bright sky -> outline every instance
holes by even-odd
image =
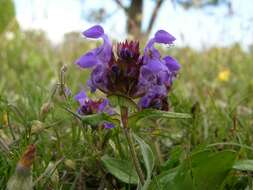
[[[175,36],[177,39],[176,45],[181,46],[188,45],[195,48],[200,49],[204,47],[217,46],[226,46],[232,43],[237,42],[241,43],[244,48],[253,43],[253,0],[232,0],[233,7],[235,13],[232,17],[228,15],[228,11],[226,6],[221,6],[214,8],[209,7],[204,10],[191,9],[186,11],[179,6],[174,7],[170,0],[166,0],[159,13],[152,32],[153,33],[158,29],[165,29]],[[125,28],[126,18],[123,11],[117,7],[113,0],[14,0],[16,7],[17,18],[22,28],[36,28],[45,30],[52,41],[57,43],[62,40],[64,33],[72,31],[83,31],[88,27],[95,23],[88,22],[84,19],[88,14],[86,10],[94,9],[102,7],[114,14],[102,24],[109,35],[119,39],[124,39],[126,36]],[[151,11],[154,6],[153,0],[144,0],[145,4],[144,11],[144,29],[147,24]]]

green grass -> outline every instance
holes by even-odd
[[[1,37],[3,42],[0,46],[0,139],[6,145],[7,149],[1,143],[0,156],[0,189],[4,189],[9,178],[13,173],[20,156],[28,144],[35,143],[37,147],[37,155],[33,167],[33,177],[36,189],[76,189],[84,184],[88,187],[97,189],[97,184],[105,183],[109,188],[115,186],[127,189],[133,188],[110,175],[100,159],[105,154],[121,159],[130,160],[127,148],[127,144],[119,129],[109,131],[93,130],[83,127],[79,121],[63,108],[67,107],[74,111],[78,106],[72,97],[85,83],[88,77],[88,72],[78,69],[73,63],[80,55],[96,44],[89,44],[74,33],[66,36],[65,41],[57,47],[51,45],[42,32],[35,31],[21,32],[17,31],[13,40],[7,40],[2,33]],[[237,159],[252,159],[253,125],[253,80],[252,76],[253,66],[253,51],[243,52],[239,45],[234,45],[228,48],[213,48],[199,52],[189,48],[174,48],[163,51],[172,55],[178,59],[182,66],[181,71],[169,95],[170,111],[192,114],[193,118],[186,120],[147,120],[142,122],[142,126],[134,129],[135,133],[142,137],[150,146],[155,153],[155,168],[153,172],[153,179],[161,173],[182,165],[186,165],[186,160],[196,152],[210,149],[213,153],[222,150],[235,150]],[[222,189],[240,189],[252,188],[252,178],[250,172],[231,171],[223,183]],[[57,90],[54,94],[55,87],[59,80],[60,70],[63,64],[67,65],[68,70],[64,73],[66,85],[72,90],[72,96],[65,99]],[[220,80],[218,74],[225,70],[229,70],[230,74],[227,81]],[[51,106],[47,113],[41,113],[42,108],[49,102]],[[54,172],[45,172],[48,165],[55,166]],[[112,139],[106,143],[106,147],[102,145],[108,135]],[[4,118],[8,115],[8,125]],[[161,152],[163,156],[159,155],[157,151]],[[159,144],[160,150],[156,149]]]

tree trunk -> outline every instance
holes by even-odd
[[[128,13],[127,28],[128,34],[130,34],[134,39],[138,39],[141,35],[142,32],[141,31],[142,22],[143,12],[143,0],[132,0],[131,3],[131,4],[127,11]]]

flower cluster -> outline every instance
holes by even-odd
[[[117,44],[114,51],[113,46],[108,37],[101,26],[96,25],[83,32],[83,36],[95,39],[102,38],[104,43],[100,46],[88,52],[79,58],[75,63],[82,68],[92,68],[91,76],[88,82],[88,86],[90,87],[92,92],[94,92],[98,89],[107,94],[121,94],[126,95],[132,98],[140,98],[139,105],[142,108],[146,108],[150,107],[158,109],[166,110],[168,109],[167,96],[168,92],[172,85],[173,81],[177,74],[180,68],[180,66],[176,60],[170,56],[162,57],[158,50],[154,47],[155,43],[162,44],[171,44],[175,41],[175,37],[163,30],[160,30],[155,33],[154,37],[149,40],[144,50],[143,55],[140,53],[139,46],[139,42],[135,41],[127,41]]]
[[[108,114],[111,115],[113,114],[113,110],[112,109],[109,105],[109,101],[106,99],[93,100],[87,97],[85,91],[81,91],[75,96],[75,100],[79,102],[80,106],[78,110],[78,113],[81,115],[89,115],[97,113],[101,113],[103,112]],[[113,128],[114,126],[112,123],[106,122],[102,125],[106,128]]]

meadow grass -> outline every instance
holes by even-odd
[[[96,189],[104,183],[114,186],[130,189],[132,185],[124,185],[112,176],[107,174],[105,169],[100,160],[104,154],[110,154],[116,157],[128,159],[127,146],[123,137],[115,135],[118,129],[114,131],[94,131],[85,127],[71,114],[66,110],[66,106],[74,112],[78,106],[72,96],[77,93],[80,88],[84,87],[89,73],[79,69],[72,63],[85,51],[96,44],[88,43],[74,33],[67,35],[64,42],[57,46],[52,45],[40,31],[27,31],[25,32],[14,32],[14,39],[8,39],[3,36],[0,46],[0,145],[0,189],[4,189],[9,178],[13,173],[20,156],[28,144],[35,143],[37,147],[37,155],[33,167],[33,177],[36,189],[77,189],[85,183],[87,187]],[[252,76],[253,66],[253,51],[244,52],[238,44],[225,48],[211,48],[206,50],[198,51],[186,47],[161,50],[172,55],[177,58],[182,66],[180,73],[169,95],[170,111],[193,114],[191,120],[168,120],[154,121],[150,120],[141,122],[144,127],[136,127],[135,132],[147,142],[155,142],[150,144],[156,155],[155,175],[164,170],[177,167],[183,158],[195,151],[207,146],[216,151],[224,149],[231,149],[237,152],[237,157],[241,159],[252,159],[253,105],[253,80]],[[252,176],[248,173],[239,174],[233,171],[222,188],[227,189],[238,189],[238,184],[252,189]],[[66,98],[60,92],[59,88],[61,67],[67,65],[67,70],[64,74],[64,85],[71,89],[72,95]],[[103,142],[107,135],[114,140],[109,142],[105,148]]]

